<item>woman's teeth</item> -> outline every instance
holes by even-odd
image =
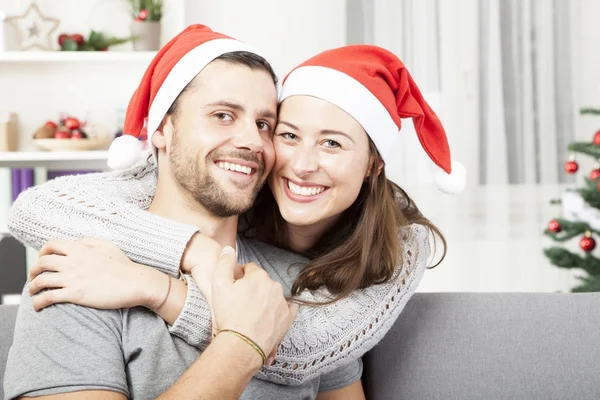
[[[309,187],[296,185],[292,182],[288,180],[288,187],[293,194],[304,196],[313,196],[322,193],[327,187],[321,186],[313,186]]]
[[[238,172],[242,172],[248,175],[252,173],[252,168],[249,167],[236,164],[227,162],[218,162],[217,165],[220,168],[226,170],[234,171]]]

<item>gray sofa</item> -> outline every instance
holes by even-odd
[[[386,399],[435,400],[439,399],[482,400],[524,399],[531,400],[600,400],[600,293],[588,294],[499,294],[437,293],[418,293],[410,301],[398,321],[383,341],[364,357],[365,368],[363,378],[367,399]],[[0,306],[0,372],[4,371],[6,357],[12,336],[16,307]]]

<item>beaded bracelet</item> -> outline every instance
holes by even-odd
[[[221,333],[222,332],[227,332],[232,334],[243,340],[256,350],[260,355],[263,361],[263,366],[266,362],[267,358],[264,352],[253,340],[242,334],[236,331],[228,329],[222,329],[218,330],[217,335]]]

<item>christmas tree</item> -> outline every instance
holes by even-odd
[[[571,155],[564,166],[566,172],[572,174],[578,172],[579,166],[576,160],[576,153],[592,157],[598,162],[586,179],[583,187],[568,190],[561,199],[552,200],[551,203],[561,205],[562,217],[558,217],[550,221],[544,234],[557,242],[562,243],[575,239],[579,239],[579,246],[584,254],[577,254],[559,246],[544,249],[545,254],[553,265],[562,268],[583,270],[585,275],[579,277],[581,284],[571,290],[574,292],[600,292],[600,259],[591,254],[596,246],[594,235],[600,235],[600,130],[595,134],[592,142],[578,142],[572,143],[567,147]],[[600,116],[600,109],[585,108],[580,110],[580,114]]]

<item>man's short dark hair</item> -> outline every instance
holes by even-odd
[[[262,71],[267,72],[272,78],[274,85],[277,85],[278,79],[272,67],[268,61],[262,57],[254,53],[243,51],[236,51],[234,52],[230,52],[223,54],[215,59],[227,62],[231,64],[245,66],[253,70]],[[177,97],[167,112],[167,115],[173,115],[177,113],[179,101],[182,95],[189,89],[191,83],[190,81]]]

